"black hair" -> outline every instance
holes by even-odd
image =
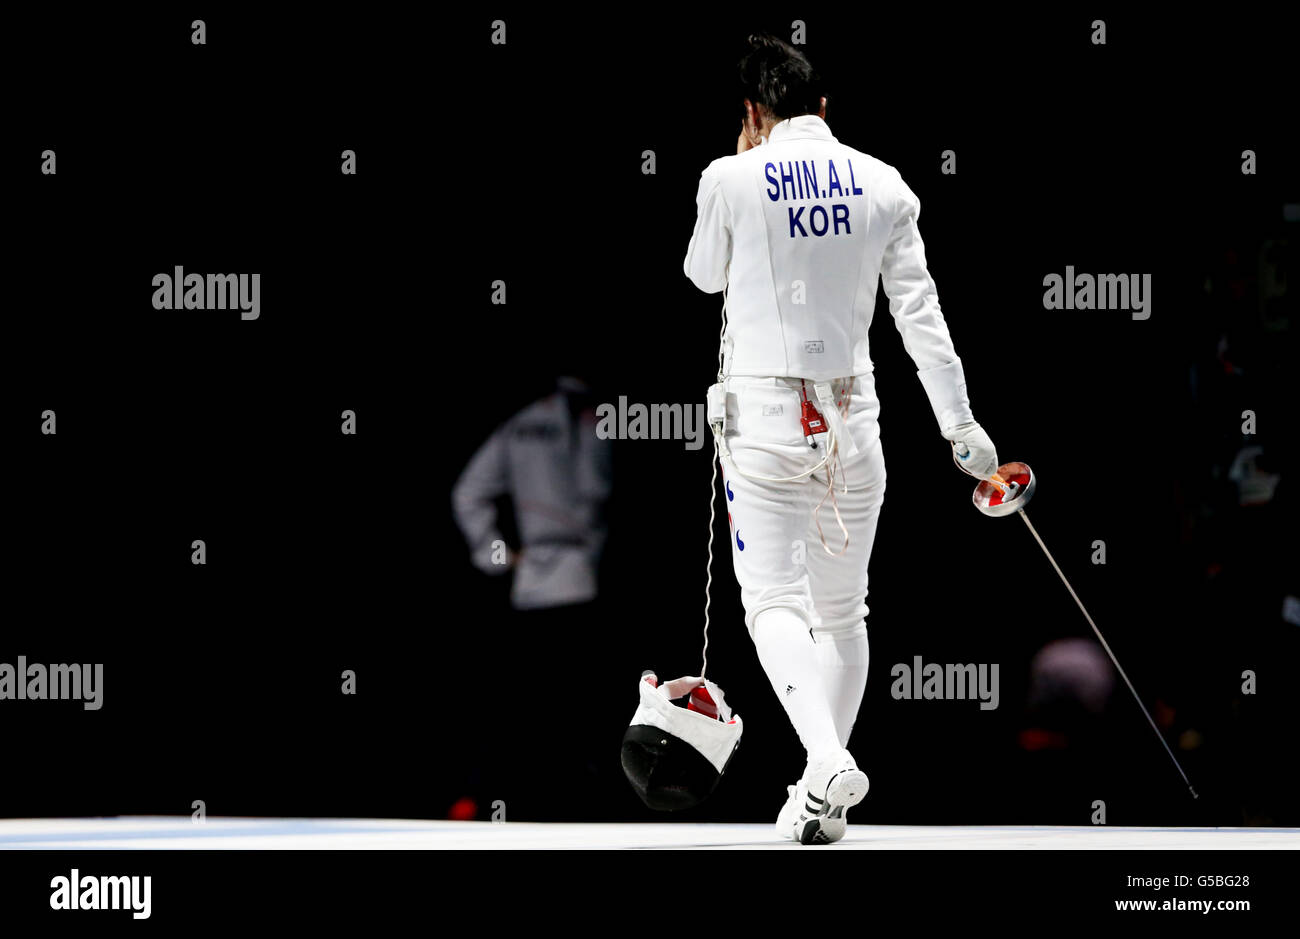
[[[764,108],[777,120],[819,112],[823,95],[823,80],[804,54],[788,43],[769,34],[759,33],[748,36],[748,51],[739,62],[739,76],[743,97]]]

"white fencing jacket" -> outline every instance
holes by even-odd
[[[955,352],[928,269],[918,225],[920,201],[892,166],[838,142],[822,118],[806,114],[777,123],[764,145],[713,161],[702,173],[697,194],[697,220],[684,262],[684,273],[702,290],[710,294],[726,289],[727,325],[723,341],[723,373],[727,376],[790,377],[821,381],[871,372],[868,335],[880,279],[890,302],[890,310],[930,402],[941,432],[972,420],[961,361]]]

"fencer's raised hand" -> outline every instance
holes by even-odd
[[[743,153],[750,149],[752,149],[758,145],[750,131],[747,121],[742,120],[742,128],[737,143],[737,154]]]
[[[759,147],[762,143],[762,139],[759,128],[760,121],[753,105],[746,101],[746,113],[742,120],[741,132],[737,142],[737,154],[741,154],[751,149]]]
[[[970,422],[950,429],[943,435],[952,443],[954,462],[965,472],[982,479],[987,479],[997,471],[999,465],[994,445],[989,436],[977,422]]]

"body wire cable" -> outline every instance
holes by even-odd
[[[707,550],[703,642],[701,678],[705,677],[707,670],[708,636],[712,574],[713,548],[717,498],[716,483],[720,458],[718,435],[715,430],[712,434],[714,443],[711,469],[709,530]],[[722,382],[724,375],[724,345],[727,322],[726,308],[727,286],[724,283],[721,316],[722,323],[719,336],[717,381]]]

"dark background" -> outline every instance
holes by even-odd
[[[251,12],[27,14],[9,21],[5,68],[13,111],[5,152],[8,308],[0,354],[7,486],[3,662],[104,662],[105,708],[89,713],[73,702],[0,702],[5,754],[0,816],[187,813],[196,798],[213,814],[445,817],[462,797],[482,819],[503,799],[510,818],[654,819],[618,776],[617,747],[644,667],[669,677],[698,671],[710,453],[670,441],[619,441],[599,617],[574,630],[555,620],[541,636],[508,608],[505,582],[475,573],[449,513],[450,484],[490,430],[575,367],[592,375],[602,401],[701,401],[716,368],[719,297],[700,294],[681,274],[699,171],[734,148],[739,119],[732,72],[746,32],[807,22],[807,53],[830,81],[828,120],[838,138],[897,167],[922,201],[921,231],[975,408],[1004,458],[1030,461],[1041,480],[1032,518],[1166,732],[1203,798],[1195,804],[1123,688],[1102,717],[1075,723],[1064,749],[1026,750],[1028,661],[1048,640],[1092,634],[1023,526],[974,513],[880,295],[872,348],[890,481],[871,566],[872,677],[851,747],[873,783],[857,822],[1087,824],[1099,798],[1111,824],[1300,825],[1291,760],[1297,718],[1292,675],[1300,631],[1280,619],[1282,596],[1295,593],[1295,228],[1281,208],[1300,199],[1286,56],[1294,56],[1294,24],[1234,6],[1235,20],[1141,18],[1118,9],[1023,13],[886,12],[803,5],[740,17],[685,8],[592,12],[519,6],[470,14],[294,9],[275,19]],[[803,764],[794,734],[761,672],[742,622],[723,516],[718,520],[709,671],[747,722],[744,743],[718,793],[689,819],[770,821]],[[180,263],[189,271],[262,273],[262,318],[246,323],[231,311],[153,311],[151,277]],[[893,701],[888,667],[917,655],[929,662],[1000,662],[1002,703]],[[1042,277],[1065,270],[1153,274],[1153,313],[1043,310]],[[1268,505],[1242,507],[1225,470],[1246,443],[1283,479]],[[511,740],[521,733],[580,742],[587,759],[513,765]],[[338,434],[341,409],[357,410],[359,435]],[[486,697],[509,703],[512,720],[487,719]],[[338,174],[343,148],[357,150],[359,176]],[[193,17],[207,19],[208,46],[189,44]],[[37,172],[45,147],[58,150],[58,176]],[[38,433],[42,409],[58,411],[58,436]],[[507,20],[507,46],[488,43],[494,17]],[[207,540],[208,565],[190,565],[192,539]],[[341,670],[357,671],[358,695],[339,694]],[[1092,19],[1107,20],[1107,46],[1090,44]],[[1239,433],[1244,408],[1259,415],[1255,438]],[[1259,694],[1240,694],[1243,669],[1258,673]],[[490,303],[493,280],[508,282],[508,305]],[[1258,175],[1239,172],[1245,148],[1258,153]],[[957,175],[938,171],[946,148],[957,150]],[[1107,565],[1088,563],[1096,538],[1107,542]],[[644,149],[656,151],[657,174],[641,173]]]

